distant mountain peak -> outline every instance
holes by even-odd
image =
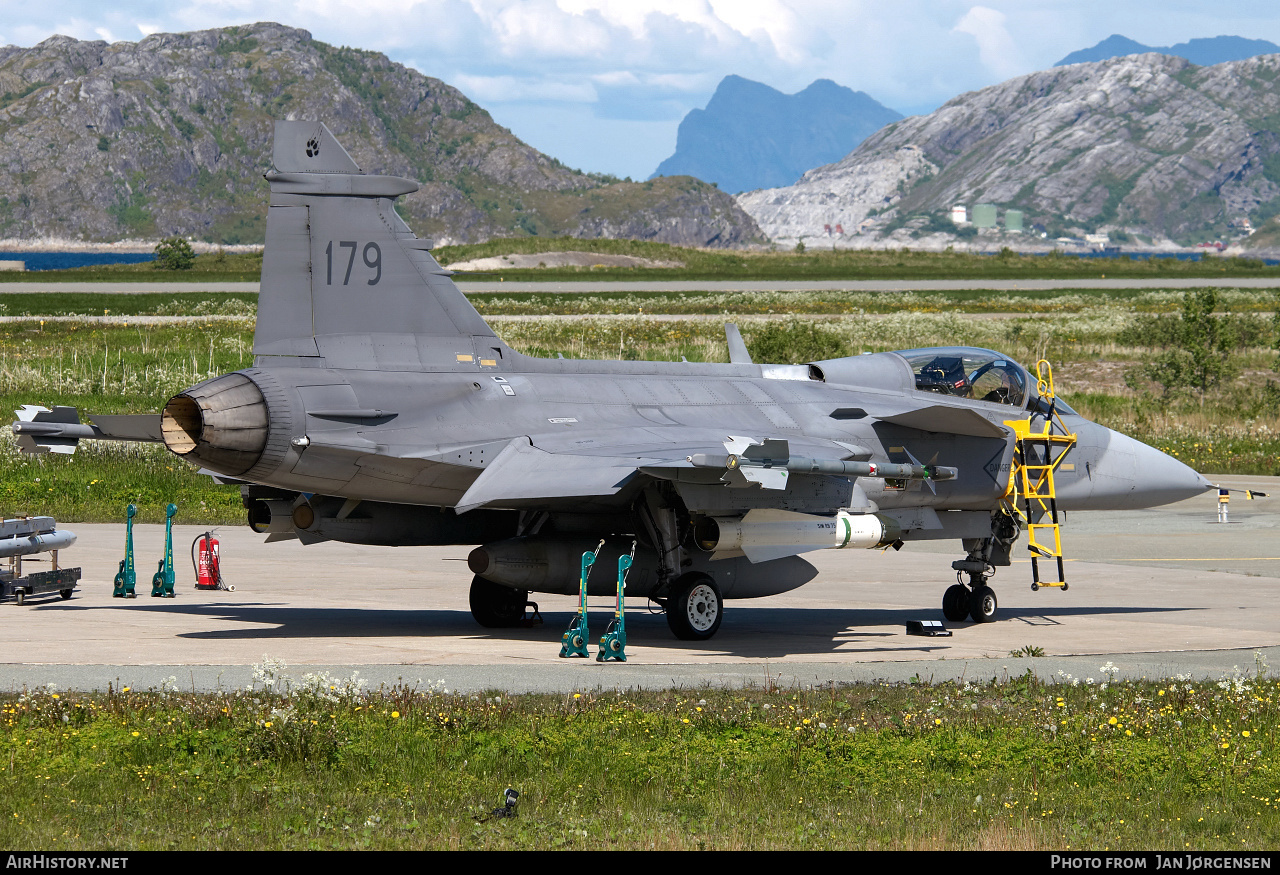
[[[1280,46],[1265,40],[1225,35],[1208,38],[1197,38],[1168,47],[1155,47],[1144,45],[1120,34],[1113,34],[1092,47],[1072,52],[1053,66],[1100,61],[1116,57],[1153,52],[1182,58],[1200,66],[1210,66],[1230,61],[1243,60],[1260,55],[1280,53]]]
[[[880,127],[902,118],[901,114],[882,105],[869,96],[827,79],[818,79],[801,91],[789,96],[765,84],[731,74],[722,80],[704,109],[691,110],[680,124],[675,153],[659,166],[654,176],[689,175],[715,183],[728,193],[790,184],[811,168],[839,160]]]
[[[1042,224],[1050,237],[1121,233],[1151,245],[1184,244],[1241,236],[1248,222],[1259,227],[1280,208],[1280,92],[1271,85],[1280,77],[1280,53],[1205,66],[1166,54],[1144,53],[1128,57],[1059,67],[1022,76],[956,98],[929,115],[907,118],[871,136],[843,161],[810,171],[795,185],[738,195],[737,200],[774,242],[786,247],[805,240],[827,246],[948,246],[963,231],[979,235],[979,246],[1002,245],[1004,230],[955,225],[953,208],[985,204],[1016,215],[1024,228]]]

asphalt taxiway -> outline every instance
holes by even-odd
[[[196,591],[187,549],[200,529],[176,526],[177,596],[150,598],[150,579],[163,548],[162,526],[136,526],[138,598],[114,599],[111,582],[123,553],[123,525],[69,525],[80,540],[61,560],[82,567],[84,577],[74,597],[0,603],[0,690],[53,683],[62,689],[105,689],[109,683],[154,688],[172,678],[184,688],[238,687],[252,682],[254,665],[267,657],[284,663],[293,677],[317,670],[348,677],[355,670],[371,683],[440,684],[455,690],[557,691],[610,688],[761,684],[821,684],[850,681],[1000,677],[1026,671],[1100,679],[1108,662],[1120,677],[1189,675],[1216,678],[1280,659],[1280,477],[1219,477],[1222,485],[1266,490],[1275,497],[1250,501],[1234,495],[1227,524],[1218,523],[1213,493],[1151,511],[1069,513],[1063,535],[1069,589],[1032,590],[1024,551],[992,580],[1001,604],[997,623],[949,623],[953,636],[929,638],[905,634],[909,619],[941,619],[940,594],[953,578],[949,563],[960,554],[953,543],[916,543],[895,551],[820,551],[806,555],[822,571],[816,580],[793,592],[764,599],[728,603],[722,629],[709,643],[679,642],[640,599],[628,603],[626,664],[559,659],[559,639],[576,606],[573,597],[536,595],[544,623],[525,629],[485,630],[468,613],[467,547],[379,548],[330,543],[306,546],[294,541],[268,544],[245,527],[220,528],[225,576],[236,591]],[[602,633],[612,607],[607,599],[592,599],[592,634]],[[1010,657],[1024,647],[1046,654],[1039,658]]]

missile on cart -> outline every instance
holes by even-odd
[[[76,542],[76,536],[73,532],[56,529],[53,517],[33,517],[32,518],[4,520],[0,525],[0,558],[16,557],[69,548]]]

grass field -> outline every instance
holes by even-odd
[[[253,689],[210,694],[181,693],[175,677],[161,690],[116,689],[103,696],[46,689],[0,697],[0,736],[9,762],[0,764],[0,845],[13,849],[674,849],[1274,850],[1280,840],[1280,684],[1259,664],[1220,682],[1109,682],[1115,666],[1101,665],[1095,678],[989,678],[958,684],[855,685],[849,687],[510,696],[498,690],[475,696],[451,694],[439,683],[368,691],[357,678],[308,677],[292,688],[279,681],[279,666],[263,660]],[[492,817],[507,786],[520,792],[516,817]]]
[[[609,268],[537,268],[458,275],[458,280],[503,278],[509,280],[589,281],[610,280],[762,280],[1090,278],[1102,276],[1153,279],[1169,277],[1186,278],[1280,276],[1280,266],[1268,266],[1258,259],[1206,257],[1199,261],[1171,259],[1089,258],[1059,254],[1021,256],[1006,250],[994,255],[946,252],[839,250],[811,248],[803,253],[682,248],[666,244],[624,240],[523,237],[470,245],[438,247],[433,254],[444,265],[476,258],[557,251],[585,251],[679,263],[679,267]],[[212,253],[197,256],[193,268],[182,271],[165,270],[149,265],[112,265],[33,273],[0,272],[0,283],[38,280],[42,282],[73,281],[258,281],[261,269],[261,254]]]
[[[587,251],[679,262],[680,268],[539,268],[485,273],[486,278],[568,280],[618,279],[681,280],[771,280],[1039,278],[1098,277],[1218,277],[1280,275],[1280,268],[1253,259],[1209,258],[1199,261],[1179,261],[1175,259],[1098,259],[1059,254],[1022,256],[1006,250],[995,256],[957,252],[913,252],[906,249],[881,251],[820,249],[817,244],[802,252],[704,250],[635,241],[522,238],[466,246],[438,248],[434,254],[442,264],[484,257],[554,251]]]
[[[1245,338],[1237,352],[1241,376],[1204,397],[1136,392],[1125,385],[1123,372],[1151,353],[1137,320],[1177,310],[1181,292],[1147,291],[1122,294],[962,292],[954,294],[738,293],[594,296],[485,294],[472,297],[507,342],[528,354],[580,358],[728,361],[723,326],[726,315],[739,324],[750,347],[777,360],[803,361],[866,352],[958,343],[995,348],[1027,364],[1046,357],[1053,362],[1060,392],[1083,414],[1174,454],[1206,473],[1280,473],[1280,411],[1266,381],[1274,379],[1273,295],[1226,289],[1218,296]],[[197,381],[250,365],[255,296],[192,293],[180,295],[23,294],[0,297],[0,315],[30,317],[0,325],[0,409],[12,410],[23,404],[71,404],[85,413],[158,412],[169,397]],[[7,430],[0,437],[0,501],[5,513],[45,512],[67,522],[117,520],[128,501],[138,502],[143,521],[161,522],[161,507],[171,499],[179,503],[179,523],[229,524],[243,519],[236,488],[218,486],[160,448],[87,443],[73,456],[21,456]],[[128,323],[131,316],[176,317],[182,313],[202,316],[159,324]],[[111,322],[39,317],[70,314],[110,317]]]

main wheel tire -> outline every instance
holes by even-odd
[[[60,597],[64,600],[68,600],[72,597],[73,591],[70,589],[60,590]]]
[[[945,592],[942,603],[942,608],[945,619],[951,622],[961,622],[970,615],[970,592],[963,584],[952,584]]]
[[[523,618],[528,591],[516,590],[492,582],[479,576],[474,576],[471,586],[469,597],[470,608],[474,618],[484,628],[510,628],[518,625]]]
[[[995,591],[987,586],[981,586],[974,589],[970,597],[970,616],[975,623],[984,623],[994,620],[998,605]]]
[[[723,601],[718,587],[712,577],[699,573],[689,573],[677,579],[666,604],[666,618],[671,631],[680,640],[707,640],[714,636],[720,627],[723,615]]]

